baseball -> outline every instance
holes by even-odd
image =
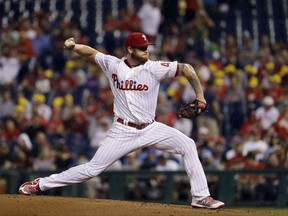
[[[75,45],[75,43],[74,38],[71,38],[67,39],[64,43],[64,48],[69,49],[73,49]]]

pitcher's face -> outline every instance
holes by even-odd
[[[147,60],[148,62],[149,56],[148,47],[146,46],[142,47],[133,47],[132,50],[131,55],[132,59],[134,59],[140,63],[142,64],[146,62]]]

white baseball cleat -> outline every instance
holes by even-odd
[[[199,201],[195,202],[192,201],[192,204],[191,204],[193,208],[198,208],[215,209],[219,209],[224,207],[226,205],[222,202],[217,200],[215,200],[210,196],[207,197]]]
[[[31,195],[36,193],[41,192],[41,190],[39,186],[39,182],[40,178],[38,178],[34,180],[29,182],[26,182],[20,186],[19,190],[19,194],[24,195]]]

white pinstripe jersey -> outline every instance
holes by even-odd
[[[108,77],[111,89],[114,95],[114,106],[113,108],[115,117],[119,117],[130,122],[133,122],[138,124],[152,122],[155,116],[160,83],[160,81],[166,78],[171,78],[177,76],[177,61],[171,62],[153,61],[149,60],[144,64],[131,68],[125,63],[126,57],[119,59],[113,56],[98,52],[95,57],[95,61],[101,68]]]

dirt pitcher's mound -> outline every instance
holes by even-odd
[[[194,209],[189,206],[177,205],[157,204],[138,202],[107,200],[98,199],[78,198],[43,196],[32,196],[10,195],[0,195],[0,202],[1,206],[0,215],[3,216],[61,216],[65,215],[76,216],[157,216],[199,216],[261,216],[272,216],[272,214],[262,212],[258,213],[254,211],[236,210],[226,208],[219,210],[212,210]]]

